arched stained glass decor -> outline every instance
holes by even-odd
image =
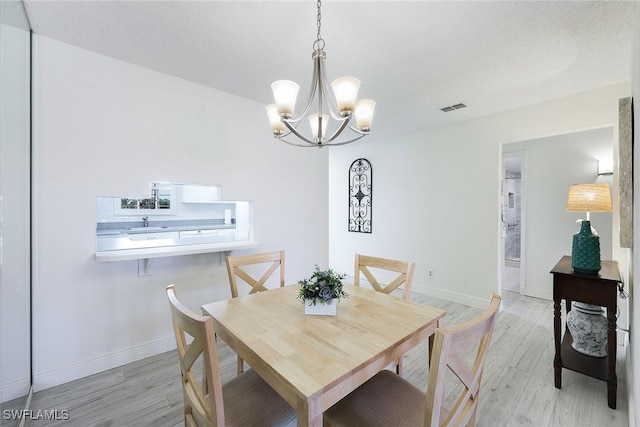
[[[349,217],[348,228],[349,232],[372,233],[372,167],[369,161],[363,158],[354,161],[349,168]]]

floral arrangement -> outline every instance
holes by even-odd
[[[316,305],[317,303],[324,304],[334,298],[338,300],[343,297],[349,297],[343,289],[342,279],[346,277],[346,274],[337,274],[330,268],[325,271],[321,271],[317,265],[312,275],[309,279],[305,279],[298,281],[300,288],[298,298],[304,302],[309,301],[311,305]]]

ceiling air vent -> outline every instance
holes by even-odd
[[[459,103],[454,105],[441,108],[441,111],[446,112],[448,112],[464,108],[467,106],[463,103]]]

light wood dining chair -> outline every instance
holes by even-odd
[[[426,394],[398,375],[388,370],[381,371],[324,413],[325,426],[404,426],[474,426],[482,376],[486,354],[492,334],[494,322],[501,302],[501,296],[494,294],[487,309],[473,320],[450,328],[437,328],[435,335],[434,352],[432,357]],[[460,383],[458,387],[451,391],[452,395],[445,395],[445,376],[448,368],[455,375],[448,375]],[[470,366],[465,360],[466,352],[475,349],[475,356]],[[445,409],[445,399],[457,399],[450,410]],[[452,394],[455,390],[459,391],[457,397]]]
[[[411,289],[415,267],[415,263],[357,254],[356,252],[355,259],[354,285],[360,287],[361,273],[376,291],[389,294],[404,284],[402,298],[408,299]],[[381,270],[388,272],[398,273],[394,280],[389,281],[386,285],[380,283],[371,270],[372,269],[380,276]],[[403,357],[401,356],[396,363],[396,373],[402,376],[403,370]]]
[[[389,294],[400,286],[404,284],[403,294],[403,298],[407,299],[410,293],[414,275],[415,263],[363,255],[355,253],[355,262],[354,285],[360,287],[361,273],[376,291]],[[385,285],[380,283],[373,273],[370,268],[388,271],[398,273],[398,275],[394,280],[390,281]]]
[[[174,285],[169,285],[166,289],[172,315],[173,327],[177,345],[184,399],[184,418],[185,426],[246,426],[250,425],[271,426],[294,422],[297,414],[290,405],[252,370],[247,371],[222,385],[216,345],[213,318],[209,316],[199,316],[180,303],[176,295]],[[202,363],[202,381],[198,382],[194,369],[200,359]],[[188,344],[188,337],[193,338]]]
[[[232,298],[238,297],[238,277],[251,287],[249,294],[269,290],[264,286],[267,281],[275,272],[279,267],[279,276],[280,287],[285,287],[285,250],[280,251],[242,256],[226,256],[226,262],[230,285]],[[252,266],[262,264],[267,266],[266,270],[259,279],[256,279],[246,272],[244,268],[248,266]],[[244,372],[244,364],[242,358],[238,355],[237,364],[237,374]]]
[[[264,285],[278,268],[280,273],[280,286],[285,287],[285,250],[280,251],[242,256],[226,256],[226,262],[231,290],[231,294],[233,298],[238,297],[238,283],[237,278],[241,279],[251,287],[249,294],[268,290]],[[244,267],[256,265],[265,263],[268,267],[258,280],[245,271]]]

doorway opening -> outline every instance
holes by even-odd
[[[523,196],[522,175],[523,153],[503,153],[502,178],[501,228],[502,232],[501,286],[502,290],[521,293],[522,233]]]

